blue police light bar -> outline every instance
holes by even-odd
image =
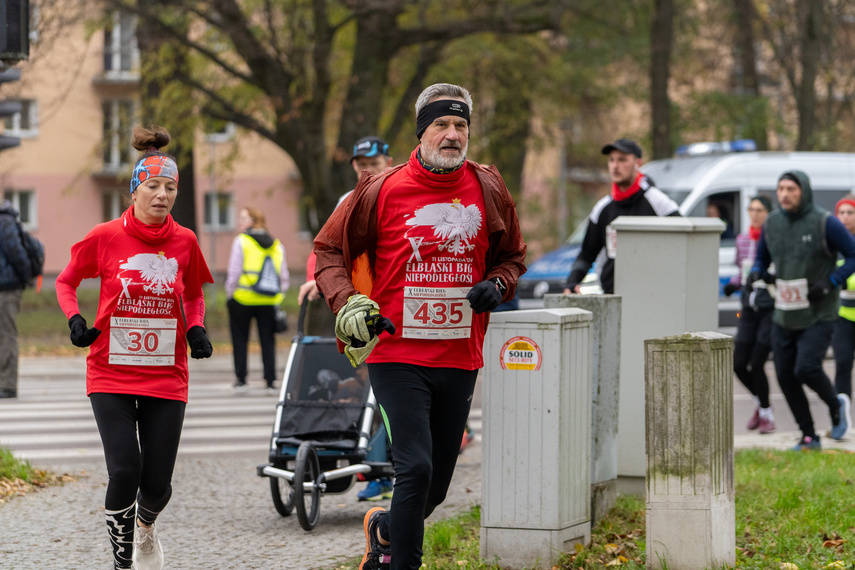
[[[677,148],[674,156],[693,156],[719,154],[734,152],[752,152],[757,150],[757,146],[755,141],[751,139],[740,139],[731,141],[705,142],[692,143],[687,145],[682,145]]]

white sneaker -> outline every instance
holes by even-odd
[[[155,524],[149,527],[136,526],[134,538],[134,549],[132,557],[133,565],[133,570],[161,570],[163,565],[163,550],[157,532]]]
[[[840,411],[842,418],[844,418],[846,422],[847,428],[844,437],[849,434],[852,428],[851,407],[850,397],[846,394],[839,394],[838,398],[840,401],[842,406]]]

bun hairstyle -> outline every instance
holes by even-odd
[[[159,150],[167,145],[171,142],[171,137],[166,128],[158,125],[152,125],[146,128],[140,125],[134,127],[131,142],[133,147],[142,153],[140,158],[151,156],[166,155]]]

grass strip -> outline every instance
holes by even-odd
[[[71,476],[66,474],[59,476],[44,470],[34,468],[29,462],[18,459],[8,449],[0,448],[0,505],[16,497],[24,496],[40,488],[48,485],[65,483],[76,480]]]
[[[804,570],[808,569],[855,570],[855,454],[836,450],[817,452],[797,452],[762,450],[738,451],[735,456],[736,568],[743,570]],[[643,498],[621,495],[612,511],[592,529],[592,542],[562,555],[552,570],[591,570],[608,567],[638,570],[646,568],[645,505]],[[502,570],[502,565],[480,561],[480,507],[474,507],[450,519],[427,525],[424,546],[424,567],[440,569]],[[361,556],[340,563],[338,570],[358,569]]]

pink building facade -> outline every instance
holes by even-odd
[[[97,224],[118,217],[127,205],[129,174],[138,154],[129,146],[132,126],[149,122],[139,112],[138,52],[133,33],[133,17],[115,14],[113,28],[87,38],[83,26],[71,26],[47,45],[32,43],[30,61],[18,65],[22,72],[21,81],[2,85],[1,98],[23,102],[22,112],[5,120],[4,134],[21,137],[21,146],[0,152],[0,184],[4,198],[12,201],[20,211],[24,226],[46,244],[46,278],[55,277],[68,263],[71,246]],[[290,271],[298,276],[305,272],[305,260],[311,248],[311,235],[301,230],[299,220],[300,178],[291,158],[272,143],[229,126],[216,134],[197,133],[194,153],[198,241],[217,280],[222,282],[235,230],[236,213],[244,206],[254,206],[265,212],[271,233],[284,243]]]

